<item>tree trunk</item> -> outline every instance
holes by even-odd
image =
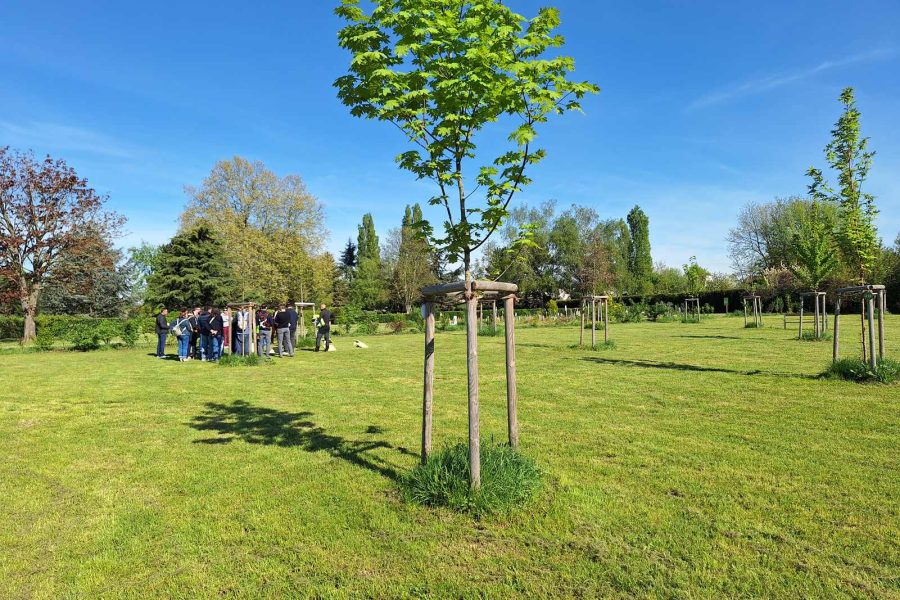
[[[29,289],[28,284],[24,281],[20,281],[20,288],[21,300],[24,316],[24,327],[22,341],[23,345],[33,342],[36,337],[36,327],[35,318],[37,315],[38,300],[40,292],[40,286],[34,285]]]

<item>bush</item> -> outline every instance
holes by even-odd
[[[378,323],[373,321],[364,321],[357,324],[356,333],[360,335],[375,335],[378,331]]]
[[[859,358],[845,358],[832,363],[822,376],[829,379],[839,379],[861,383],[875,383],[890,384],[900,379],[900,362],[890,359],[882,359],[874,371],[868,363]]]
[[[642,321],[647,308],[647,305],[643,303],[637,303],[625,306],[621,316],[618,322],[625,323],[638,323]],[[609,313],[612,314],[612,309]]]
[[[45,352],[53,350],[55,339],[49,330],[40,329],[37,332],[35,340],[35,349],[40,352]]]
[[[714,308],[712,305],[708,304],[704,304],[701,309],[702,314],[713,314],[714,312]]]
[[[478,330],[478,336],[487,337],[498,337],[504,335],[504,330],[498,326],[496,330],[490,325],[481,325]]]
[[[141,324],[139,320],[134,319],[130,319],[123,324],[121,338],[127,347],[134,347],[139,339],[141,334]]]
[[[675,311],[673,304],[662,302],[658,302],[646,307],[646,315],[649,321],[655,322],[657,321],[664,320],[668,317],[674,317]]]
[[[0,317],[0,340],[21,340],[24,328],[24,318],[16,316],[8,316],[4,315]]]
[[[106,333],[101,331],[101,327],[98,323],[82,322],[74,322],[69,325],[66,338],[71,343],[74,350],[81,351],[90,351],[99,349],[101,341]]]
[[[547,311],[550,316],[555,316],[559,314],[558,302],[554,299],[552,299],[547,302]]]
[[[420,465],[401,478],[400,485],[404,497],[408,502],[431,507],[444,507],[479,517],[496,513],[506,513],[534,498],[541,486],[541,473],[533,461],[509,446],[482,442],[481,449],[481,488],[473,492],[469,486],[469,454],[467,445],[459,444],[444,449],[432,455],[424,465]]]

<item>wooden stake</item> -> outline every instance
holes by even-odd
[[[866,304],[865,300],[861,300],[861,333],[862,355],[863,362],[867,361],[866,333],[865,321],[866,317]]]
[[[593,298],[591,301],[591,345],[592,349],[596,349],[596,302]]]
[[[870,366],[874,371],[876,368],[878,359],[875,352],[875,327],[874,310],[875,302],[873,293],[867,300],[868,322]]]
[[[884,315],[886,311],[886,290],[880,290],[879,295],[879,316],[878,320],[879,338],[879,358],[881,361],[884,357],[885,328],[884,319]]]
[[[506,364],[508,419],[508,427],[509,443],[511,447],[517,448],[519,443],[519,436],[517,416],[516,357],[514,321],[509,316],[514,310],[515,296],[508,296],[504,298],[505,318]]]
[[[467,276],[466,308],[467,312],[467,358],[468,392],[469,443],[470,489],[479,489],[481,485],[480,470],[480,434],[479,411],[477,336],[478,331],[477,314],[478,303],[471,285],[471,279]]]
[[[422,442],[422,448],[421,459],[423,464],[427,461],[432,449],[433,394],[434,390],[434,376],[435,360],[434,356],[435,326],[434,304],[428,301],[425,305],[425,349],[424,372],[423,407]]]
[[[747,300],[745,297],[743,300],[744,317],[745,329],[748,324],[747,304]]]
[[[804,312],[804,298],[801,294],[800,299],[799,324],[798,333],[798,340],[802,338],[803,320]]]
[[[817,340],[820,336],[820,322],[819,297],[817,293],[814,297],[815,303],[814,317],[815,319],[814,335]]]
[[[839,341],[840,311],[841,301],[840,296],[837,297],[835,308],[833,332],[833,362],[838,361],[839,351]]]
[[[497,302],[493,300],[492,305],[492,322],[493,332],[496,334],[498,330],[498,315]]]
[[[607,345],[609,341],[608,330],[609,323],[608,306],[608,300],[603,300],[604,312],[604,336],[605,342]]]
[[[581,323],[579,339],[579,345],[580,347],[584,345],[584,340],[585,316],[585,312],[586,304],[582,299],[581,316],[581,320],[580,318]]]

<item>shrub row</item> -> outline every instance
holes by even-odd
[[[91,350],[119,341],[129,346],[135,345],[143,333],[154,332],[154,320],[149,318],[121,319],[60,316],[54,315],[41,315],[36,318],[37,344],[38,349],[50,349],[59,341],[70,344],[74,350]],[[25,320],[21,317],[0,316],[0,339],[13,340],[21,339]]]

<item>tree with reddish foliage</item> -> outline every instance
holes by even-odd
[[[62,257],[77,250],[86,238],[79,234],[89,228],[113,238],[124,222],[123,218],[104,209],[105,197],[99,195],[63,161],[49,156],[42,160],[37,160],[32,153],[16,152],[6,147],[0,149],[0,276],[12,282],[15,296],[21,304],[25,319],[23,344],[33,340],[36,332],[35,323],[40,295],[46,278],[60,265]]]

